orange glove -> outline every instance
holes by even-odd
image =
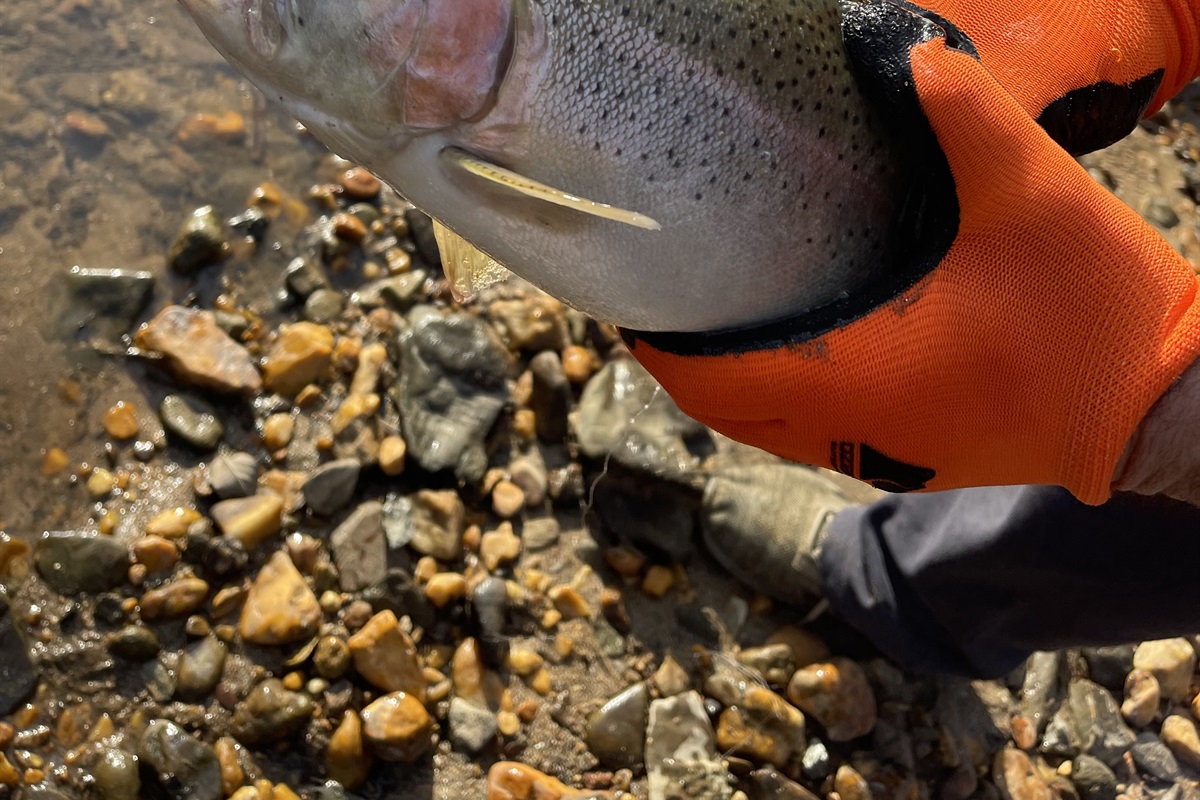
[[[976,43],[947,21],[902,2],[874,1],[846,5],[845,42],[862,84],[920,165],[904,225],[913,235],[890,278],[865,295],[755,329],[698,334],[625,333],[633,352],[688,414],[732,437],[798,461],[827,466],[897,491],[1027,483],[1064,485],[1086,503],[1107,499],[1115,466],[1130,436],[1153,403],[1200,352],[1199,286],[1190,266],[1136,215],[1095,183],[1031,117],[1095,120],[1084,100],[1117,96],[1095,86],[1097,79],[1145,95],[1136,113],[1167,96],[1196,73],[1197,32],[1185,8],[1152,0],[1049,8],[1035,14],[1031,0],[998,11],[992,2],[967,15],[965,2],[946,1],[946,14],[961,14]],[[1064,129],[1099,142],[1105,126],[1070,123]],[[1028,85],[1012,94],[996,80],[997,73]],[[996,11],[1006,17],[995,25],[979,21]],[[1045,38],[1027,35],[1035,27],[1058,32]],[[1107,21],[1095,5],[1107,5]]]

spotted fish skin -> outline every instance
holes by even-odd
[[[723,329],[761,323],[822,305],[864,285],[885,268],[900,191],[900,159],[854,83],[842,49],[838,5],[828,0],[452,0],[279,0],[181,0],[220,50],[270,97],[280,101],[339,153],[372,169],[418,206],[501,263],[566,302],[600,319],[634,329],[688,331]],[[544,203],[454,171],[437,154],[455,147],[549,186],[652,217],[662,229],[645,230]],[[428,82],[410,55],[452,26],[429,23],[451,13],[509,25],[501,47],[484,63],[461,64],[437,49],[442,82]],[[248,43],[246,13],[270,3],[284,27],[281,46],[267,58]],[[423,19],[413,35],[362,37],[380,18]],[[429,122],[441,91],[449,98],[440,108],[465,108],[470,117]],[[474,104],[465,100],[494,64],[494,83]]]

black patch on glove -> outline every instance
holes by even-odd
[[[1141,119],[1160,86],[1165,74],[1164,70],[1159,69],[1125,86],[1103,81],[1071,91],[1052,102],[1039,114],[1036,120],[1052,139],[1073,156],[1079,156],[1109,146],[1129,134]]]

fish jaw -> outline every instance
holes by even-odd
[[[271,100],[280,103],[322,141],[343,156],[368,165],[429,131],[444,131],[490,115],[513,53],[515,28],[513,0],[201,0],[179,0],[216,49]]]

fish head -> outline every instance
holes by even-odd
[[[476,122],[492,110],[511,55],[515,32],[514,6],[510,0],[180,0],[210,41],[230,63],[340,155],[362,163],[377,164],[384,153],[397,152],[417,137]]]

